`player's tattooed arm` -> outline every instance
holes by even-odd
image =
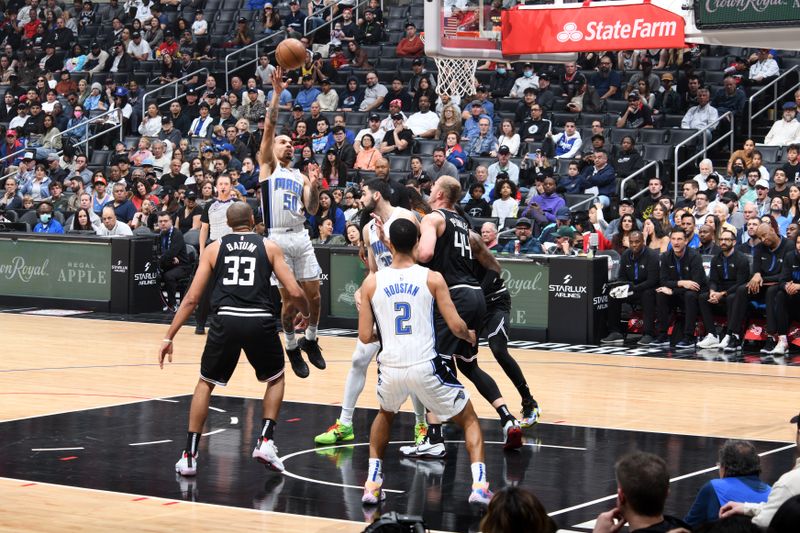
[[[264,181],[274,172],[275,160],[273,152],[273,142],[278,118],[278,114],[280,95],[283,89],[283,84],[282,80],[283,72],[282,68],[279,66],[275,68],[272,74],[273,93],[268,113],[266,118],[264,130],[257,156],[260,167],[259,174],[259,181]]]
[[[499,263],[496,258],[491,252],[479,236],[475,232],[471,231],[469,233],[470,244],[473,255],[482,267],[488,271],[492,271],[498,273],[502,271]]]

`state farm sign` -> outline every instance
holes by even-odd
[[[523,55],[528,54],[654,48],[681,48],[685,46],[683,17],[649,3],[612,5],[605,3],[595,5],[586,3],[556,6],[519,6],[502,12],[502,51],[504,55]]]

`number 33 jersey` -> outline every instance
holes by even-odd
[[[301,231],[306,220],[303,211],[303,192],[305,180],[299,170],[278,165],[267,181],[266,191],[262,188],[262,196],[264,219],[269,228],[293,228]]]
[[[406,268],[383,268],[376,273],[376,288],[370,302],[381,343],[381,350],[378,356],[378,364],[390,367],[407,367],[436,358],[433,313],[434,299],[427,285],[429,269],[417,265]]]
[[[274,313],[269,295],[272,266],[267,255],[263,237],[252,233],[232,233],[219,238],[220,245],[213,275],[214,283],[211,301],[211,311],[217,314],[226,314],[234,316],[264,316]]]

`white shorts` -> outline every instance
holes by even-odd
[[[380,406],[384,411],[397,413],[410,394],[415,395],[421,403],[441,420],[447,420],[461,413],[469,400],[469,394],[458,381],[447,366],[437,358],[408,367],[387,367],[379,364],[377,392]]]
[[[317,280],[322,272],[315,255],[307,230],[303,229],[296,232],[282,232],[278,229],[270,232],[268,239],[277,244],[282,250],[290,270],[298,282]],[[281,286],[273,273],[272,284]]]

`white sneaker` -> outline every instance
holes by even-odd
[[[191,455],[185,451],[182,454],[181,458],[175,465],[175,471],[183,476],[195,476],[197,472],[197,454]]]
[[[382,477],[376,482],[368,481],[365,483],[364,492],[362,496],[362,503],[366,505],[376,505],[386,499],[386,493],[381,489],[383,480]]]
[[[515,420],[508,420],[503,429],[505,445],[504,443],[504,449],[508,450],[513,449],[517,449],[522,447],[522,430],[519,421]]]
[[[444,443],[438,443],[432,444],[427,436],[419,445],[403,446],[400,448],[400,452],[407,457],[426,458],[443,458],[446,454],[446,449]]]
[[[718,347],[720,343],[720,339],[714,334],[708,333],[702,340],[697,343],[697,348],[705,349]]]
[[[724,350],[728,347],[732,340],[731,335],[725,334],[720,341],[715,347]]]
[[[278,450],[273,440],[266,440],[260,437],[257,444],[251,456],[268,468],[277,472],[282,472],[286,469],[278,456]]]
[[[775,346],[769,353],[771,355],[785,355],[789,352],[787,339],[782,335],[777,342]]]

